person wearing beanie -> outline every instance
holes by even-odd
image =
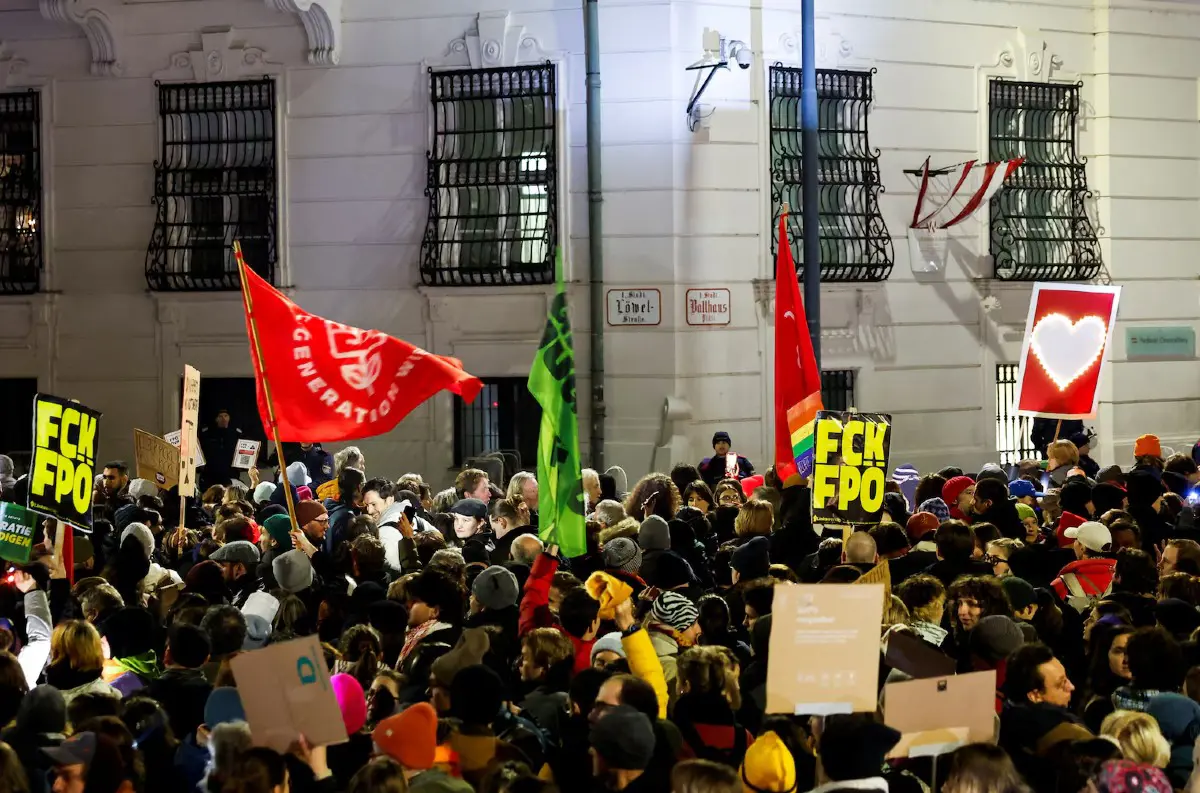
[[[641,561],[638,573],[642,578],[648,581],[655,577],[658,560],[664,555],[671,551],[671,542],[669,525],[662,517],[655,515],[650,515],[642,523],[638,533],[637,543],[641,551]]]
[[[970,634],[969,643],[972,671],[996,670],[996,700],[997,714],[1001,712],[1004,700],[1003,689],[1007,658],[1027,642],[1026,635],[1016,621],[1004,615],[991,615],[981,618]]]
[[[631,793],[652,792],[645,783],[639,784],[654,755],[655,741],[654,730],[649,718],[644,714],[627,705],[620,705],[609,709],[591,727],[589,736],[594,760],[593,767],[594,774],[606,791],[627,791]]]
[[[1009,575],[1000,579],[1001,586],[1012,607],[1014,618],[1022,628],[1032,627],[1031,623],[1038,610],[1038,599],[1037,590],[1026,580],[1014,575]],[[1026,633],[1027,638],[1034,639]]]
[[[1037,513],[1034,507],[1018,501],[1016,508],[1017,514],[1024,528],[1025,533],[1024,540],[1027,544],[1032,544],[1037,542],[1041,535],[1040,527]]]
[[[700,637],[699,611],[696,605],[682,594],[671,592],[662,592],[653,603],[646,626],[654,650],[662,666],[664,677],[669,690],[674,691],[677,675],[677,659],[681,650],[695,645]]]
[[[349,741],[329,746],[327,750],[327,763],[335,778],[348,779],[371,760],[373,742],[371,734],[363,731],[367,718],[367,704],[362,686],[356,678],[349,674],[339,673],[331,676],[330,683],[342,717]]]
[[[172,730],[181,740],[194,732],[204,719],[204,709],[213,687],[204,676],[203,667],[211,655],[211,643],[207,634],[197,626],[177,622],[170,630],[164,655],[164,670],[158,678],[150,682],[145,693],[161,704],[169,716]]]
[[[1108,527],[1096,521],[1089,521],[1064,531],[1065,537],[1073,541],[1076,560],[1065,566],[1052,583],[1052,588],[1059,599],[1082,613],[1089,612],[1093,604],[1111,592],[1117,560],[1106,556],[1112,549],[1112,536]]]
[[[131,536],[136,537],[143,548],[146,558],[150,559],[155,549],[155,540],[152,532],[147,526],[139,522],[134,522],[127,525],[120,535],[120,544],[124,544],[125,540]]]
[[[1161,472],[1163,464],[1163,455],[1160,440],[1155,434],[1145,434],[1138,437],[1135,442],[1133,455],[1135,459],[1135,468],[1154,468]]]
[[[739,773],[746,793],[793,793],[797,787],[797,778],[795,761],[788,748],[775,732],[769,731],[761,735],[747,750]]]
[[[951,517],[949,508],[944,500],[938,496],[924,500],[918,507],[918,512],[924,512],[932,514],[937,520],[939,525]]]
[[[942,489],[942,499],[948,507],[950,518],[970,522],[969,516],[974,499],[975,483],[969,476],[957,476],[948,480]]]
[[[273,564],[276,558],[294,548],[290,535],[292,523],[286,511],[280,514],[273,514],[267,517],[261,522],[266,538],[263,543],[263,549],[257,569],[258,576],[267,592],[279,588],[273,572]]]
[[[606,634],[598,638],[592,648],[590,655],[593,668],[602,669],[619,660],[626,658],[626,652],[622,643],[622,635],[619,631]]]
[[[856,790],[888,791],[889,787],[887,777],[883,772],[886,756],[899,742],[902,736],[900,732],[874,720],[873,715],[854,714],[850,715],[834,715],[826,718],[818,752],[822,770],[831,783],[815,790],[834,790],[844,787],[852,787]],[[853,786],[836,784],[853,782]]]
[[[641,548],[636,542],[624,537],[619,537],[605,543],[603,550],[605,567],[609,572],[618,571],[637,577],[643,562],[643,554]]]
[[[698,467],[701,478],[711,489],[724,479],[744,480],[754,474],[754,467],[748,459],[733,452],[730,434],[718,430],[713,437],[714,455],[702,460]]]
[[[101,626],[101,635],[108,641],[110,657],[104,661],[101,678],[127,698],[161,676],[161,667],[153,646],[157,625],[154,615],[146,609],[139,607],[124,607],[107,618]]]
[[[460,721],[449,736],[450,747],[458,754],[463,778],[478,788],[493,763],[519,759],[534,768],[541,768],[544,754],[537,736],[537,729],[507,711],[504,683],[496,671],[480,662],[457,670],[449,687],[450,715]]]
[[[889,572],[894,586],[922,572],[937,562],[937,546],[934,539],[941,520],[931,509],[938,505],[948,517],[944,502],[939,499],[932,499],[923,503],[920,510],[916,512],[909,518],[905,527],[911,546],[910,550],[905,554],[888,560]]]
[[[1010,496],[1007,480],[987,478],[976,483],[971,509],[972,523],[989,523],[998,529],[1002,537],[1022,540],[1026,539],[1026,529],[1020,518],[1016,508],[1016,500]]]
[[[519,629],[520,609],[518,605],[520,587],[516,576],[506,568],[496,564],[484,569],[475,579],[471,587],[469,614],[464,623],[467,628],[489,628],[493,653],[499,658],[513,658],[520,652]]]
[[[252,497],[255,505],[261,505],[270,503],[271,497],[277,489],[276,484],[268,481],[264,481],[259,483],[252,491]]]
[[[455,778],[436,767],[438,748],[438,718],[436,710],[427,703],[422,702],[413,705],[403,711],[380,722],[372,733],[373,742],[380,752],[399,763],[407,780],[409,793],[474,793],[472,786],[464,780]]]
[[[482,663],[491,646],[488,633],[484,628],[464,629],[453,648],[433,662],[431,669],[431,678],[434,686],[449,690],[455,677],[461,669]],[[440,703],[448,709],[452,703],[444,700]],[[436,695],[433,701],[436,707],[440,704]]]
[[[755,536],[736,548],[731,555],[729,564],[732,572],[732,582],[736,585],[743,581],[748,582],[756,579],[765,578],[769,575],[770,563],[770,542],[767,537]]]

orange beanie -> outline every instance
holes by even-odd
[[[423,771],[433,767],[437,748],[437,734],[438,720],[436,710],[428,703],[416,703],[398,714],[382,720],[372,733],[373,740],[379,749],[408,770]]]

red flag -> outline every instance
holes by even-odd
[[[417,406],[440,391],[449,390],[470,401],[480,392],[483,383],[463,370],[458,360],[433,354],[377,331],[355,328],[305,312],[245,265],[239,256],[248,333],[256,374],[258,407],[269,439],[284,441],[336,441],[357,439],[388,433]]]
[[[812,473],[814,431],[816,414],[822,407],[820,374],[814,355],[786,227],[787,215],[786,209],[780,216],[776,274],[775,342],[775,462],[778,475],[784,480],[796,474],[807,478]]]

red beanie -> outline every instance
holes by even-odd
[[[398,714],[382,720],[372,733],[373,740],[380,750],[408,770],[418,771],[427,770],[434,766],[437,749],[437,734],[438,720],[436,710],[428,703],[416,703]]]
[[[964,490],[976,484],[970,477],[964,476],[956,476],[947,481],[942,490],[942,500],[954,511],[958,498]]]

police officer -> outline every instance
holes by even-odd
[[[314,493],[319,486],[333,479],[333,457],[318,443],[290,443],[284,442],[282,446],[286,463],[290,464],[299,460],[304,464],[312,480],[311,487]],[[273,452],[267,462],[267,466],[279,468],[278,456]]]
[[[198,472],[203,489],[216,485],[227,485],[238,475],[233,466],[237,445],[243,436],[241,430],[230,426],[230,412],[226,407],[218,410],[212,425],[204,427],[199,434],[199,442],[205,458],[205,466]]]

